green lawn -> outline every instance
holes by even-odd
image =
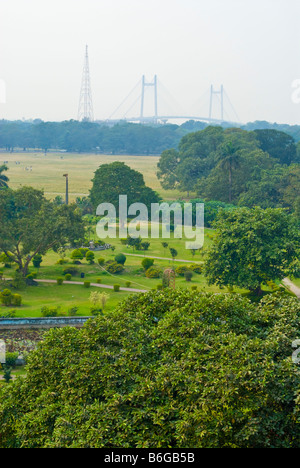
[[[8,161],[9,170],[7,174],[10,180],[10,187],[15,189],[23,185],[32,186],[36,188],[44,190],[47,197],[52,199],[58,195],[65,196],[65,180],[62,174],[69,173],[69,179],[70,201],[75,200],[77,196],[87,196],[92,185],[91,180],[93,179],[94,173],[100,165],[117,161],[123,162],[132,168],[143,174],[147,185],[158,192],[166,200],[175,200],[182,196],[182,193],[176,190],[167,191],[162,188],[156,174],[159,157],[147,156],[128,156],[108,155],[51,153],[45,155],[42,153],[0,153],[0,166],[4,161]],[[20,165],[15,163],[20,161]]]

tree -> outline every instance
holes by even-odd
[[[0,189],[3,188],[7,188],[8,186],[9,178],[3,173],[6,171],[8,171],[8,167],[6,165],[2,165],[1,167],[0,165]]]
[[[228,183],[229,191],[228,200],[231,205],[232,201],[232,183],[233,169],[239,167],[241,158],[237,151],[237,150],[232,141],[223,144],[220,149],[219,159],[219,163],[220,167],[228,172]]]
[[[143,447],[175,449],[188,448],[299,448],[300,396],[299,374],[291,358],[291,343],[299,337],[300,304],[298,300],[284,295],[271,296],[256,305],[238,295],[217,295],[168,290],[132,296],[111,312],[88,321],[82,329],[69,328],[54,329],[46,333],[37,350],[29,354],[25,377],[0,389],[0,404],[1,448],[139,448]]]
[[[128,199],[128,205],[138,202],[143,203],[150,209],[151,203],[158,203],[160,199],[156,192],[145,185],[144,179],[142,174],[132,169],[123,163],[121,162],[114,162],[114,163],[102,165],[95,173],[93,180],[93,186],[90,192],[90,199],[95,209],[102,203],[110,203],[114,205],[116,209],[119,205],[119,199],[120,195],[127,195]]]
[[[210,284],[216,284],[220,286],[237,286],[248,289],[259,295],[262,293],[262,285],[270,281],[281,280],[293,273],[297,265],[300,246],[300,236],[298,226],[294,218],[281,209],[270,209],[264,210],[260,208],[251,209],[241,208],[231,211],[221,211],[214,225],[217,233],[213,240],[213,245],[208,254],[205,268],[206,276]]]
[[[272,129],[264,129],[262,130],[255,130],[254,132],[259,142],[260,148],[265,152],[269,153],[271,157],[275,158],[280,161],[281,164],[289,165],[297,160],[297,148],[293,137],[283,132]]]
[[[77,211],[75,205],[66,205],[58,206],[44,198],[43,192],[29,187],[23,187],[15,191],[8,189],[0,192],[0,249],[10,258],[12,262],[17,264],[19,270],[25,278],[28,273],[28,268],[30,263],[37,254],[44,255],[48,250],[52,249],[56,251],[68,243],[72,243],[77,239],[84,238],[84,226],[81,217]]]

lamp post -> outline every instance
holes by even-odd
[[[65,174],[62,176],[66,178],[66,205],[70,204],[69,203],[69,190],[68,183],[69,179],[68,178],[68,174]]]

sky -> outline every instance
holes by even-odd
[[[209,89],[212,84],[217,91],[222,84],[226,91],[225,114],[230,120],[244,123],[257,120],[281,123],[300,124],[300,104],[292,101],[292,84],[300,78],[300,0],[0,0],[0,119],[31,119],[40,118],[47,121],[77,120],[85,47],[89,45],[89,53],[94,113],[96,120],[108,119],[144,74],[149,82],[157,74],[159,81],[159,114],[165,114],[172,107],[176,114],[209,116]],[[221,108],[215,95],[213,113],[217,118]],[[3,85],[7,88],[5,103],[3,97]],[[152,95],[148,94],[148,108],[152,102]],[[137,88],[137,99],[142,88]],[[131,110],[138,115],[139,108]]]

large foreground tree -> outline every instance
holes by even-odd
[[[299,405],[300,387],[299,370],[292,360],[292,342],[299,337],[300,303],[295,299],[283,296],[268,297],[257,306],[238,295],[210,295],[180,291],[167,290],[131,297],[115,311],[90,321],[80,330],[70,328],[51,330],[29,359],[25,377],[3,389],[0,395],[0,448],[51,448],[299,448],[300,420]]]
[[[300,233],[298,224],[294,218],[282,209],[262,209],[257,207],[253,209],[244,208],[228,211],[221,211],[214,225],[216,232],[213,245],[209,253],[206,263],[206,275],[210,284],[216,284],[220,286],[237,286],[251,290],[260,295],[262,291],[262,285],[270,281],[281,280],[290,275],[298,268],[300,245]]]
[[[19,270],[23,276],[27,275],[29,265],[35,255],[40,254],[44,254],[50,249],[57,250],[69,242],[84,238],[84,227],[82,219],[75,205],[62,205],[60,206],[45,199],[43,192],[29,187],[24,187],[15,191],[9,189],[0,192],[0,249],[12,262],[17,264]]]

